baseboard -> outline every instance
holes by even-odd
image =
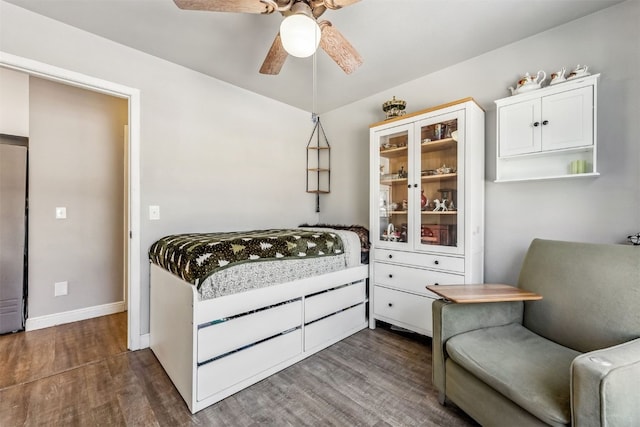
[[[101,305],[48,315],[30,318],[26,319],[25,330],[30,331],[78,321],[125,311],[127,307],[124,301]]]
[[[144,334],[140,335],[140,339],[139,344],[140,344],[139,349],[142,349],[149,348],[150,344],[150,334],[148,333],[146,334]]]

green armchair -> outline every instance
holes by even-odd
[[[540,301],[457,304],[437,299],[433,304],[433,381],[440,394],[440,403],[451,401],[484,426],[572,425],[577,426],[640,426],[640,248],[629,246],[565,242],[536,239],[531,243],[520,272],[518,287],[541,294],[544,298]]]

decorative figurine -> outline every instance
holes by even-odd
[[[394,95],[392,99],[383,103],[382,108],[386,115],[386,120],[396,117],[402,116],[406,114],[405,107],[406,109],[406,101],[396,99]]]
[[[588,68],[590,68],[586,65],[582,65],[578,64],[575,69],[571,71],[567,79],[572,79],[587,76],[591,74],[588,72]]]
[[[442,201],[438,200],[440,199],[434,199],[435,207],[433,210],[434,212],[438,211],[442,211],[443,212],[448,210],[448,209],[446,205],[446,199],[442,199]]]
[[[563,67],[560,70],[551,74],[551,78],[550,85],[553,85],[562,82],[566,81],[565,75],[566,69],[567,68]]]
[[[511,87],[507,88],[511,91],[511,95],[515,95],[537,89],[540,89],[543,82],[546,78],[546,74],[543,70],[539,70],[535,75],[530,75],[528,72],[518,80],[518,82],[515,88]]]

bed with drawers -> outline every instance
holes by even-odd
[[[150,250],[150,347],[193,413],[219,401],[343,339],[367,326],[368,266],[361,263],[361,243],[356,233],[344,230],[306,228],[286,230],[263,230],[239,233],[213,233],[166,236],[153,244]]]

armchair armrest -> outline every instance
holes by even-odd
[[[457,304],[442,300],[435,300],[432,305],[433,321],[433,335],[432,344],[433,354],[432,358],[433,366],[432,376],[434,385],[440,392],[440,402],[444,403],[445,385],[445,364],[446,358],[444,345],[448,339],[458,334],[487,327],[500,326],[512,323],[522,323],[523,315],[523,301],[462,304]]]
[[[619,345],[583,354],[574,359],[571,366],[571,406],[573,426],[599,426],[640,425],[640,394],[637,387],[640,382],[640,338]]]

